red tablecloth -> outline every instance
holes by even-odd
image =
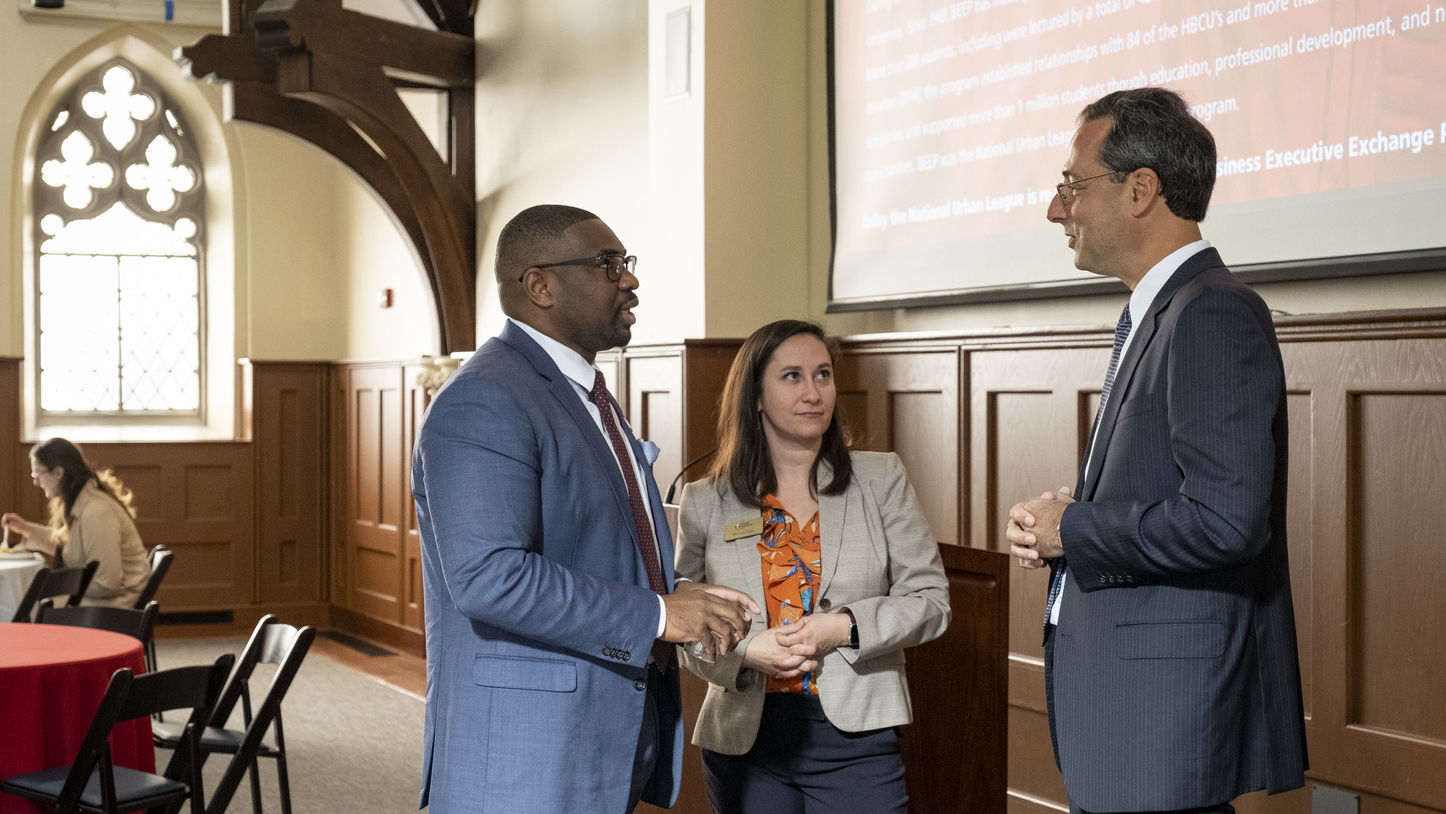
[[[0,779],[73,762],[113,672],[127,666],[139,674],[145,672],[141,642],[131,637],[105,631],[49,624],[18,624],[0,622]],[[112,731],[110,743],[116,765],[154,772],[155,760],[149,717],[121,723]],[[0,794],[0,814],[29,814],[43,809],[13,795]]]

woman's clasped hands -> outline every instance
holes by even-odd
[[[807,615],[791,623],[762,631],[749,642],[743,658],[744,665],[776,679],[786,680],[806,672],[816,673],[824,656],[849,642],[849,618],[846,614],[816,613]]]

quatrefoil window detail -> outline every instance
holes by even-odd
[[[65,137],[60,147],[61,159],[52,159],[44,162],[41,167],[41,181],[54,188],[63,188],[63,200],[69,207],[83,209],[90,205],[93,199],[93,189],[105,189],[110,187],[114,180],[114,169],[104,162],[91,161],[96,157],[95,144],[82,133],[75,131]]]
[[[182,111],[153,76],[118,58],[92,70],[64,91],[36,142],[33,186],[35,357],[44,361],[34,372],[38,415],[45,419],[130,422],[193,423],[205,417],[205,165]],[[87,328],[78,334],[70,326],[78,324]]]
[[[145,152],[146,164],[133,164],[126,169],[125,177],[128,185],[133,189],[146,191],[146,204],[158,212],[166,212],[175,205],[177,192],[187,192],[194,188],[197,177],[191,168],[176,163],[179,153],[175,145],[165,136],[157,136],[148,145]]]
[[[155,100],[147,94],[134,92],[137,84],[135,75],[124,67],[117,65],[105,71],[101,83],[103,90],[86,93],[81,98],[81,109],[92,118],[102,120],[102,133],[115,149],[122,149],[134,139],[137,131],[136,122],[150,119],[155,113],[157,108]]]

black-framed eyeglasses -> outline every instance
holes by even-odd
[[[636,276],[637,257],[633,255],[625,255],[613,253],[608,253],[588,258],[580,258],[549,263],[533,264],[530,268],[544,268],[568,266],[588,266],[604,270],[607,278],[611,282],[618,282],[625,273]],[[525,277],[525,273],[519,277],[519,282]]]
[[[1071,204],[1075,198],[1075,193],[1079,191],[1079,185],[1089,181],[1104,177],[1117,175],[1118,173],[1114,171],[1110,171],[1093,176],[1060,183],[1055,185],[1059,198],[1062,204],[1067,205]]]

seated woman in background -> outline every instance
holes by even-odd
[[[765,612],[733,652],[710,663],[681,648],[682,664],[710,682],[692,740],[702,748],[706,788],[715,811],[720,813],[905,812],[908,801],[896,727],[912,721],[902,650],[942,635],[950,619],[946,578],[935,541],[897,454],[850,451],[837,415],[832,352],[819,326],[788,319],[763,326],[745,341],[731,367],[721,405],[718,452],[709,477],[686,487],[681,502],[676,571],[680,577],[744,589]]]
[[[55,567],[79,567],[93,559],[99,563],[82,604],[132,607],[148,578],[147,553],[134,524],[130,492],[108,471],[95,472],[76,445],[63,438],[52,438],[35,445],[30,454],[32,478],[50,500],[50,525],[32,522],[12,512],[0,517],[5,527],[25,538],[22,547],[53,557]]]

